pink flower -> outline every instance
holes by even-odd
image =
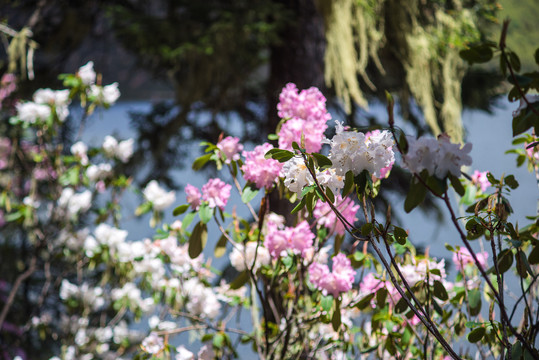
[[[385,281],[382,280],[375,277],[373,273],[369,273],[363,277],[362,281],[359,285],[359,290],[360,288],[361,293],[367,294],[374,293],[378,290],[383,287],[385,287]]]
[[[460,248],[457,252],[453,253],[453,257],[452,260],[455,265],[457,269],[461,270],[464,267],[468,265],[474,265],[475,263],[472,256],[469,251],[465,248]],[[476,256],[480,265],[481,265],[484,269],[487,265],[488,252],[476,252]]]
[[[240,159],[239,151],[240,153],[243,149],[243,145],[239,143],[239,138],[233,137],[228,136],[216,144],[217,148],[224,154],[226,158],[225,163],[230,164],[231,160],[236,161]]]
[[[185,188],[186,198],[187,203],[189,203],[193,209],[197,210],[199,208],[201,200],[201,194],[198,188],[194,187],[193,185],[187,184]]]
[[[202,188],[202,200],[208,201],[210,209],[211,208],[219,207],[223,211],[230,196],[231,185],[225,183],[221,180],[217,178],[213,178],[208,181]]]
[[[299,118],[306,121],[320,123],[324,124],[331,119],[331,115],[327,112],[326,105],[326,99],[320,91],[320,90],[315,87],[303,90],[298,94],[298,90],[295,84],[289,82],[283,89],[279,97],[280,101],[277,106],[278,112],[278,116],[281,118]]]
[[[257,146],[253,151],[248,152],[244,151],[242,154],[245,158],[244,164],[241,168],[244,174],[245,179],[254,183],[258,189],[263,187],[267,188],[271,187],[274,182],[279,175],[282,167],[282,164],[273,159],[265,159],[266,152],[274,148],[270,143],[263,143],[265,144]]]
[[[327,128],[326,123],[331,117],[326,108],[326,99],[318,89],[314,87],[301,91],[298,95],[298,90],[295,84],[289,82],[280,94],[280,103],[277,105],[279,118],[288,119],[282,126],[278,134],[279,138],[279,147],[282,149],[292,150],[292,144],[295,140],[300,145],[302,133],[304,135],[305,141],[305,147],[308,152],[316,152],[320,150],[322,145],[321,141],[324,137],[324,132]]]
[[[314,217],[317,219],[319,224],[331,230],[340,235],[344,235],[345,231],[345,228],[342,222],[338,219],[328,203],[324,202],[318,201],[313,213]],[[347,221],[352,224],[357,220],[356,214],[360,206],[354,203],[352,199],[348,197],[343,200],[341,195],[337,194],[335,198],[335,203],[333,203]]]
[[[9,154],[10,156],[11,150],[11,142],[9,138],[5,137],[1,137],[0,140],[0,170],[6,168],[8,164]]]
[[[490,183],[487,178],[487,171],[483,172],[479,172],[478,170],[475,170],[472,176],[471,175],[472,183],[479,186],[482,192],[484,192],[490,185]]]
[[[268,224],[268,233],[265,238],[264,244],[274,258],[286,255],[287,250],[290,250],[297,254],[301,254],[302,256],[312,247],[315,236],[311,231],[308,222],[304,220],[295,227],[286,227],[283,229],[279,230],[276,225],[272,223]]]
[[[325,293],[329,293],[336,297],[341,293],[351,290],[355,278],[356,272],[351,266],[351,261],[342,253],[340,253],[333,258],[332,272],[330,272],[328,266],[324,264],[314,263],[309,267],[309,279],[318,289]]]

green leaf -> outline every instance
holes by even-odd
[[[475,343],[481,340],[484,336],[486,332],[486,330],[484,327],[480,327],[474,329],[469,333],[467,337],[469,342],[474,343]]]
[[[195,227],[189,239],[189,243],[188,250],[189,256],[193,259],[197,258],[202,252],[206,244],[208,235],[207,228],[205,224],[199,221]]]
[[[296,213],[305,207],[306,203],[305,197],[303,198],[302,198],[300,202],[292,209],[291,214],[295,214]]]
[[[334,300],[333,296],[329,295],[325,296],[322,296],[320,303],[322,309],[328,313],[329,313],[333,306]]]
[[[411,184],[404,203],[404,208],[407,213],[411,212],[417,206],[422,203],[426,195],[427,189],[418,181],[414,178],[412,178]]]
[[[333,165],[332,161],[330,159],[323,155],[318,153],[312,153],[311,155],[315,158],[319,167],[329,167]]]
[[[478,315],[481,309],[481,294],[479,290],[477,289],[473,289],[468,292],[468,301],[470,308],[471,312],[470,315],[474,316]]]
[[[192,165],[192,169],[196,171],[201,169],[210,159],[213,155],[213,153],[209,153],[195,159]]]
[[[504,180],[505,184],[509,186],[510,188],[514,190],[514,189],[518,188],[519,184],[515,178],[514,175],[508,175],[508,176],[504,178]]]
[[[539,66],[539,48],[537,49],[536,50],[534,56],[536,64],[538,64]]]
[[[189,208],[189,204],[185,204],[177,207],[173,210],[173,216],[178,216],[186,212]]]
[[[523,353],[523,349],[521,344],[517,341],[516,343],[512,345],[511,352],[511,359],[514,360],[520,360],[522,357]]]
[[[145,202],[136,208],[135,212],[135,216],[140,216],[148,212],[152,209],[152,203],[150,202]]]
[[[509,58],[509,62],[513,68],[516,72],[519,72],[521,68],[521,63],[519,58],[516,53],[512,52],[508,52]]]
[[[335,203],[335,197],[333,193],[329,187],[327,187],[326,190],[326,195],[331,203]]]
[[[277,140],[279,139],[278,135],[274,134],[268,134],[268,140]]]
[[[465,227],[467,231],[467,239],[470,240],[474,240],[480,237],[484,234],[485,230],[484,226],[482,224],[478,223],[476,219],[472,218],[466,223]]]
[[[448,294],[444,286],[440,281],[436,280],[435,279],[433,286],[433,290],[434,296],[435,296],[441,300],[445,301],[449,299]]]
[[[225,336],[221,333],[219,332],[214,335],[212,343],[215,348],[219,349],[222,347],[225,340]]]
[[[527,260],[523,252],[519,250],[518,248],[516,257],[517,263],[517,272],[521,278],[527,278],[528,274],[527,269],[528,266],[529,268],[529,264],[527,264]]]
[[[187,214],[186,214],[183,220],[182,221],[182,229],[187,229],[192,222],[196,214],[195,212],[191,212]]]
[[[400,245],[404,245],[406,244],[406,240],[408,236],[407,232],[403,229],[399,227],[394,226],[394,236],[396,240]]]
[[[464,196],[465,192],[465,190],[463,186],[458,177],[455,176],[451,174],[449,174],[449,178],[452,186],[453,188],[461,197]]]
[[[214,252],[215,257],[218,258],[222,257],[226,252],[227,239],[224,233],[219,239],[216,245]]]
[[[395,306],[395,313],[402,313],[408,309],[408,305],[405,299],[401,297],[400,299]]]
[[[259,190],[249,185],[246,185],[243,190],[242,193],[241,198],[242,202],[246,204],[248,203],[258,194]]]
[[[498,268],[501,274],[502,274],[509,270],[511,267],[513,263],[513,253],[511,249],[503,249],[498,256]]]
[[[201,220],[204,224],[206,224],[212,219],[214,211],[214,209],[209,207],[208,204],[202,204],[199,209],[198,213]]]
[[[249,279],[249,274],[248,270],[243,270],[230,284],[230,289],[235,290],[239,289],[240,288],[245,284],[246,284]]]

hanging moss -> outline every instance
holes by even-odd
[[[403,99],[407,98],[405,93],[409,92],[421,108],[425,121],[435,135],[445,131],[456,141],[463,141],[463,130],[461,120],[462,103],[461,98],[461,82],[464,75],[464,63],[459,59],[458,52],[467,43],[477,41],[480,35],[471,7],[478,4],[467,3],[470,8],[465,8],[460,0],[448,2],[410,0],[406,1],[384,0],[386,1],[354,0],[319,0],[318,5],[325,18],[327,44],[325,73],[327,85],[332,87],[344,103],[346,111],[351,111],[351,100],[363,107],[367,107],[366,90],[378,90],[367,75],[367,67],[371,64],[377,67],[381,75],[385,75],[384,69],[385,62],[380,60],[379,54],[383,48],[394,54],[404,71],[403,84],[405,88]]]

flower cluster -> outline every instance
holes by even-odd
[[[407,154],[403,158],[405,166],[412,172],[418,174],[427,169],[428,175],[434,175],[442,179],[450,174],[459,178],[461,174],[461,167],[467,165],[471,165],[472,159],[468,154],[471,150],[472,146],[469,142],[462,147],[458,144],[451,143],[449,137],[444,134],[435,139],[431,138],[408,139],[409,147]]]
[[[475,170],[471,177],[472,183],[476,185],[483,192],[485,192],[488,187],[490,187],[490,183],[487,177],[487,171],[483,172],[479,172],[478,170]]]
[[[316,152],[320,150],[322,145],[321,141],[327,128],[327,122],[331,117],[326,108],[326,99],[320,91],[314,87],[299,92],[295,84],[289,83],[283,89],[279,97],[280,101],[277,106],[279,118],[286,120],[279,130],[279,148],[284,149],[291,150],[293,141],[300,144],[302,135],[304,136],[306,152]]]
[[[224,156],[226,164],[230,164],[232,160],[233,161],[238,161],[240,158],[240,153],[243,149],[243,145],[239,143],[239,138],[235,137],[228,136],[220,141],[216,144],[217,148],[221,151]]]
[[[151,202],[154,210],[158,211],[162,211],[172,205],[176,199],[175,192],[173,191],[167,192],[162,188],[160,187],[158,182],[152,179],[147,185],[143,192],[144,197],[150,202]]]
[[[354,175],[359,175],[364,169],[378,178],[383,178],[395,160],[392,148],[393,142],[390,132],[384,131],[377,133],[373,133],[367,138],[363,133],[351,131],[345,131],[343,126],[340,122],[336,121],[336,133],[332,139],[327,141],[331,147],[329,157],[332,162],[337,174],[342,175],[351,170]]]
[[[329,293],[336,297],[338,297],[340,293],[350,291],[352,287],[356,273],[356,271],[352,268],[350,260],[341,252],[332,258],[333,263],[331,272],[326,264],[323,264],[315,262],[309,266],[309,281],[325,294]]]
[[[209,208],[214,208],[218,207],[219,209],[224,210],[230,196],[232,186],[223,182],[223,181],[217,178],[213,178],[208,180],[206,184],[202,186],[202,193],[195,187],[190,184],[186,185],[185,189],[187,201],[193,209],[198,209],[201,203],[201,200],[207,202]]]
[[[285,256],[289,250],[296,254],[304,255],[313,245],[313,241],[315,237],[311,230],[307,221],[303,221],[295,227],[285,227],[280,229],[273,223],[268,224],[268,232],[265,237],[264,244],[273,258]]]
[[[344,235],[345,231],[345,225],[337,218],[335,213],[327,202],[318,202],[313,212],[313,216],[317,219],[318,224],[325,227],[339,235]],[[348,223],[353,224],[358,220],[356,216],[359,206],[358,204],[354,204],[354,202],[349,196],[344,199],[339,193],[335,198],[334,205],[346,220]]]
[[[246,158],[241,169],[243,171],[243,175],[246,180],[254,183],[257,188],[264,188],[269,189],[274,183],[279,176],[283,165],[274,159],[266,159],[265,154],[274,147],[270,143],[265,143],[262,145],[256,146],[253,151],[243,151],[242,155]]]

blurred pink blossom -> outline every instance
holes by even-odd
[[[280,173],[282,166],[283,165],[276,160],[272,159],[267,159],[263,156],[274,147],[269,143],[265,143],[262,145],[256,146],[253,151],[243,151],[242,155],[245,157],[244,165],[240,168],[244,173],[244,178],[249,181],[253,182],[259,190],[261,187],[270,188]]]
[[[338,219],[328,203],[324,202],[318,201],[313,213],[314,217],[317,219],[319,224],[331,230],[334,230],[336,234],[343,235],[345,234],[345,228],[342,222]],[[343,200],[341,195],[337,194],[335,198],[335,206],[349,223],[353,224],[357,220],[356,214],[360,206],[354,203],[352,199],[348,197]]]
[[[201,200],[201,194],[198,188],[190,184],[187,184],[185,188],[186,197],[186,201],[191,205],[192,209],[198,210],[197,209],[199,208]]]
[[[240,159],[239,153],[243,150],[243,145],[239,143],[239,138],[235,137],[228,136],[217,143],[217,148],[222,151],[226,158],[225,163],[229,164],[232,161],[236,161]]]
[[[223,211],[230,197],[231,185],[225,183],[221,180],[217,178],[213,178],[208,181],[202,188],[202,200],[208,201],[210,209],[211,208],[219,207]]]
[[[471,177],[472,181],[472,183],[480,187],[481,191],[484,192],[490,185],[490,183],[487,178],[487,171],[483,172],[479,172],[478,170],[475,170]]]
[[[468,265],[474,265],[475,263],[472,256],[469,251],[465,248],[460,248],[457,252],[453,253],[453,257],[452,260],[456,267],[456,268],[460,270]],[[487,266],[488,252],[476,252],[476,256],[480,265],[484,268]]]
[[[275,258],[286,255],[287,250],[290,250],[297,254],[303,255],[312,247],[315,236],[310,229],[308,222],[304,220],[295,227],[286,227],[283,229],[278,229],[276,225],[272,223],[268,224],[268,233],[265,238],[264,243],[265,247],[269,250],[270,254]]]
[[[309,279],[317,288],[325,293],[329,293],[336,297],[341,293],[351,290],[354,280],[356,272],[352,267],[350,260],[342,253],[340,253],[333,258],[332,272],[330,272],[328,266],[324,264],[316,263],[311,264],[309,268]]]

